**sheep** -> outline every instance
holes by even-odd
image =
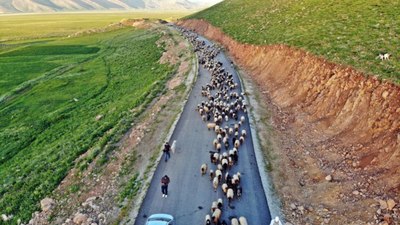
[[[236,139],[237,138],[239,137],[239,132],[237,130],[234,135]]]
[[[217,190],[219,181],[217,176],[213,178],[213,186],[215,193]]]
[[[232,135],[234,131],[233,128],[229,128],[228,133],[230,134],[228,135]]]
[[[212,219],[215,224],[218,224],[221,217],[222,212],[221,210],[217,208],[213,213],[212,215]]]
[[[240,119],[240,120],[243,124],[245,121],[245,116],[241,116]]]
[[[202,115],[201,119],[202,117],[202,121],[204,121],[204,123],[207,119],[207,116],[206,115]]]
[[[230,207],[231,201],[232,201],[234,196],[234,192],[232,188],[229,188],[227,191],[228,204]]]
[[[207,164],[205,163],[203,164],[202,164],[200,169],[202,177],[205,173],[206,175],[207,169]]]
[[[210,178],[211,182],[215,176],[215,174],[213,170],[211,168],[209,172]]]
[[[234,124],[234,130],[237,131],[239,130],[239,124]]]
[[[222,179],[222,174],[221,170],[217,169],[215,172],[216,177],[218,180],[219,181],[223,180]]]
[[[246,137],[247,135],[247,134],[246,130],[242,130],[241,132],[241,136]]]
[[[218,125],[217,124],[214,128],[215,133],[219,134],[220,130],[220,126]]]
[[[221,186],[222,191],[226,194],[226,193],[228,189],[228,185],[225,183],[224,182]]]
[[[222,162],[222,166],[224,171],[228,169],[228,160],[225,158],[223,158],[221,164]]]
[[[229,120],[229,118],[226,114],[225,116],[225,121],[228,122]]]
[[[239,140],[240,144],[243,144],[245,139],[243,136],[240,136]]]
[[[219,153],[220,152],[222,147],[221,143],[218,143],[216,147],[216,149]]]
[[[223,203],[223,202],[222,198],[220,198],[217,200],[218,204],[217,205],[219,209],[222,209]]]
[[[240,146],[240,141],[239,140],[235,140],[234,144],[235,148],[239,148]]]
[[[217,148],[218,140],[216,139],[213,140],[213,145],[216,150]]]
[[[223,169],[222,165],[220,164],[217,165],[218,170],[222,171]]]
[[[211,217],[208,213],[205,218],[205,225],[211,225]]]
[[[213,129],[215,128],[216,124],[217,123],[208,123],[207,126],[208,130]]]
[[[222,135],[220,134],[218,134],[217,137],[218,142],[221,142],[222,140]]]
[[[215,152],[214,154],[213,152],[213,156],[212,163],[217,164],[217,163],[219,159],[219,153]]]
[[[239,221],[235,218],[232,218],[231,221],[231,225],[239,225]]]
[[[218,207],[218,202],[217,201],[213,201],[211,207],[211,213],[213,213]]]
[[[247,220],[245,217],[241,216],[239,219],[240,225],[248,225]]]

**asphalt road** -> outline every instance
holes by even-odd
[[[199,70],[199,75],[175,129],[170,142],[177,139],[177,150],[166,163],[163,158],[159,164],[135,222],[136,225],[144,225],[148,216],[155,213],[167,213],[173,215],[175,219],[174,225],[202,225],[206,214],[210,214],[211,203],[221,197],[224,201],[222,218],[229,222],[231,217],[245,216],[250,225],[269,225],[271,218],[256,162],[252,139],[249,136],[239,150],[239,163],[230,169],[230,174],[238,172],[242,173],[241,182],[243,194],[240,200],[234,199],[232,203],[233,209],[229,207],[220,187],[215,193],[208,175],[201,176],[200,167],[204,162],[215,171],[215,166],[210,163],[209,156],[209,151],[213,151],[212,141],[216,137],[214,132],[208,130],[195,108],[202,101],[206,100],[201,94],[201,86],[209,82],[210,76],[209,72],[200,65]],[[236,72],[232,66],[229,59],[221,52],[216,58],[223,63],[226,70],[233,74],[236,82],[240,83]],[[162,198],[160,179],[166,174],[171,180],[168,190],[168,198]],[[244,126],[248,135],[251,135],[247,114]],[[240,86],[237,93],[241,93]],[[229,125],[234,123],[230,120]]]

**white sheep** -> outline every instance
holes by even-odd
[[[221,182],[222,177],[222,173],[221,170],[217,169],[215,172],[215,175],[219,182],[220,180]]]
[[[243,124],[245,121],[245,116],[241,116],[240,120]]]
[[[247,135],[247,134],[246,130],[242,130],[241,132],[241,136],[246,137]]]
[[[208,123],[207,126],[208,130],[213,129],[215,128],[216,124],[217,123]]]
[[[223,135],[219,134],[217,135],[217,139],[219,142],[222,141],[222,136]]]
[[[232,218],[231,221],[231,225],[239,225],[239,223],[238,219],[234,218]]]
[[[215,133],[219,134],[220,132],[220,126],[218,125],[217,124],[214,128]]]
[[[232,127],[231,128],[230,127],[228,131],[229,135],[232,135],[234,131]]]
[[[239,140],[240,144],[243,144],[245,139],[243,136],[240,136]]]
[[[217,190],[219,181],[217,176],[213,178],[213,186],[215,193]]]
[[[205,218],[205,225],[211,225],[211,217],[208,213]]]
[[[218,140],[216,139],[213,140],[213,145],[215,149],[217,148]]]
[[[223,202],[222,198],[220,198],[217,200],[218,204],[217,204],[219,209],[222,209],[223,203]]]
[[[228,201],[229,207],[231,202],[232,201],[234,196],[234,192],[232,188],[229,188],[227,191],[227,195]]]
[[[217,208],[213,213],[212,215],[212,219],[215,224],[218,224],[221,217],[222,212],[221,210]]]
[[[236,140],[234,144],[235,148],[239,148],[240,146],[240,141],[238,140]]]
[[[247,220],[245,217],[241,216],[239,219],[240,225],[248,225]]]
[[[216,149],[219,153],[220,152],[222,147],[221,143],[218,143],[216,147]]]
[[[220,164],[217,165],[218,170],[222,171],[223,169],[222,165]]]
[[[202,164],[200,169],[202,177],[205,173],[206,175],[207,169],[207,164],[205,163],[203,164]]]
[[[225,183],[224,182],[221,186],[222,191],[225,193],[226,193],[228,189],[228,185]]]
[[[228,167],[228,160],[225,158],[223,158],[221,163],[224,170],[226,170]]]

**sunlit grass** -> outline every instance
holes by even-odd
[[[385,0],[345,0],[341,1],[329,0],[304,0],[300,1],[292,0],[277,1],[273,0],[254,0],[250,1],[234,0],[227,0],[211,8],[193,15],[189,18],[203,18],[218,27],[238,41],[256,44],[286,44],[310,51],[317,55],[322,56],[334,62],[352,66],[368,74],[373,74],[399,82],[400,78],[400,58],[399,54],[400,38],[400,2]],[[392,55],[390,60],[382,61],[376,58],[381,53],[388,53]]]

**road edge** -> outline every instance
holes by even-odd
[[[249,92],[252,95],[245,95],[246,100],[249,102],[251,107],[249,107],[248,115],[251,133],[255,155],[256,160],[264,193],[267,201],[269,210],[271,215],[271,220],[278,216],[284,224],[284,216],[281,209],[281,202],[276,193],[272,184],[272,180],[270,176],[267,171],[267,162],[265,162],[264,157],[259,140],[261,139],[257,131],[256,121],[261,121],[260,116],[257,112],[256,108],[259,107],[256,99],[252,96],[255,96],[253,88],[247,88],[253,86],[251,83],[242,77],[241,70],[237,69],[235,65],[235,70],[238,76],[243,93]],[[228,52],[224,53],[229,56]],[[251,91],[248,90],[251,89]]]

